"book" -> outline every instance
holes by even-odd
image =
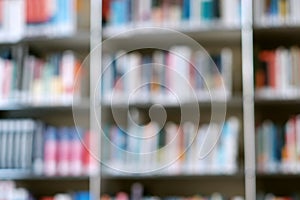
[[[59,104],[70,105],[73,101],[78,102],[83,94],[81,91],[85,89],[82,79],[84,78],[84,69],[80,69],[78,60],[73,52],[68,50],[61,53],[50,54],[45,60],[32,55],[27,55],[28,49],[17,46],[6,52],[4,55],[0,56],[0,70],[1,74],[6,74],[6,76],[0,75],[0,105],[6,105],[12,103],[38,104],[47,105]],[[45,94],[47,94],[48,98],[45,98]]]
[[[131,52],[126,54],[121,50],[113,54],[104,54],[105,61],[101,64],[107,66],[102,81],[102,93],[104,97],[102,100],[104,104],[108,104],[116,102],[120,103],[129,101],[129,103],[166,102],[178,103],[187,101],[195,95],[199,101],[204,101],[210,99],[210,92],[218,98],[225,99],[222,97],[230,98],[232,95],[232,73],[233,57],[232,50],[228,48],[224,48],[213,54],[209,55],[204,52],[199,51],[195,52],[187,46],[178,46],[170,47],[170,52],[156,50],[146,54],[139,52]]]
[[[105,26],[114,28],[119,27],[142,26],[151,24],[169,27],[176,27],[180,28],[181,23],[185,24],[186,23],[192,27],[197,24],[200,25],[205,22],[219,21],[227,25],[239,25],[240,21],[240,0],[228,0],[224,1],[216,0],[197,0],[193,1],[189,0],[176,0],[172,1],[168,0],[147,0],[142,3],[136,0],[112,0],[104,3],[103,9],[103,16],[105,20]]]
[[[111,125],[105,129],[106,133],[110,140],[106,140],[105,148],[102,148],[102,156],[106,158],[105,162],[111,169],[106,169],[104,173],[122,173],[123,170],[129,173],[137,173],[150,172],[154,174],[159,174],[163,173],[170,174],[235,174],[239,169],[238,162],[238,158],[239,120],[233,116],[227,119],[223,127],[217,124],[208,125],[204,124],[199,127],[191,122],[184,122],[181,127],[173,122],[167,122],[161,130],[156,122],[151,122],[143,126],[139,126],[130,123],[127,129],[123,129],[115,125]],[[121,171],[115,170],[112,169],[118,169]]]
[[[299,96],[298,88],[299,88],[298,76],[299,66],[299,49],[296,45],[289,48],[279,47],[273,50],[263,50],[259,53],[258,58],[259,62],[256,64],[255,73],[255,78],[256,96],[260,97],[269,98],[271,95],[277,98],[295,98]]]

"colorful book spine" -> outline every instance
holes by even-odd
[[[37,104],[66,104],[64,105],[71,104],[74,98],[76,102],[80,100],[82,88],[82,75],[85,69],[81,69],[79,62],[74,53],[70,51],[66,51],[62,53],[53,54],[49,55],[46,61],[30,55],[19,55],[8,50],[6,53],[10,55],[12,59],[7,59],[6,56],[1,56],[0,61],[0,104],[18,103]],[[47,98],[45,98],[45,93],[47,93]],[[6,77],[2,75],[6,73]]]
[[[178,25],[181,23],[191,22],[191,24],[200,24],[206,21],[210,22],[218,20],[225,24],[232,25],[238,25],[240,22],[240,0],[228,0],[224,1],[216,0],[176,0],[172,1],[168,0],[146,0],[142,3],[135,0],[113,0],[109,2],[104,3],[103,10],[105,21],[108,21],[107,25],[116,27],[121,26],[131,25],[152,24],[166,26]]]
[[[298,46],[293,46],[289,49],[280,47],[274,50],[263,50],[258,54],[258,58],[259,62],[256,64],[255,73],[255,79],[256,95],[259,97],[270,98],[270,96],[274,96],[278,98],[295,98],[299,96],[299,90],[300,86],[299,81],[299,58],[300,52]]]
[[[168,122],[164,128],[160,129],[157,123],[152,122],[142,127],[137,127],[133,124],[124,130],[116,126],[112,126],[106,129],[105,135],[109,136],[110,140],[106,141],[105,149],[102,149],[102,156],[107,159],[104,162],[111,168],[105,168],[104,172],[111,173],[121,173],[111,169],[118,169],[122,171],[127,171],[136,173],[152,171],[156,169],[163,169],[160,173],[178,174],[182,173],[187,174],[209,174],[213,173],[230,174],[236,173],[239,169],[237,160],[238,154],[239,123],[237,118],[231,117],[226,122],[223,128],[215,123],[208,131],[208,125],[203,125],[198,130],[198,126],[189,122],[184,123],[182,127],[172,122]]]
[[[254,2],[256,7],[255,8],[256,13],[255,14],[255,22],[260,25],[265,26],[273,26],[288,25],[292,25],[299,24],[299,12],[297,12],[297,8],[300,6],[299,1],[293,0],[267,0],[259,1],[261,0],[257,0]]]
[[[256,142],[257,168],[259,172],[264,173],[276,173],[280,172],[285,173],[295,173],[299,172],[300,167],[299,156],[299,126],[299,115],[292,117],[286,121],[287,122],[283,125],[276,124],[269,120],[265,121],[261,125],[257,127]]]
[[[108,54],[104,55],[105,61],[103,64],[105,68],[102,85],[102,91],[104,103],[125,102],[129,97],[131,103],[138,102],[162,102],[160,101],[176,102],[178,97],[181,102],[188,100],[194,92],[199,100],[205,100],[209,99],[209,92],[222,96],[230,98],[232,94],[232,71],[233,59],[232,50],[228,48],[224,48],[219,53],[210,55],[213,60],[204,52],[193,52],[188,46],[175,46],[170,48],[170,52],[161,51],[157,51],[147,54],[142,54],[138,52],[133,52],[126,55],[122,50],[112,55]],[[174,94],[178,95],[175,98]]]
[[[98,146],[91,141],[87,144],[87,139],[91,137],[89,132],[77,127],[58,127],[48,126],[44,123],[40,121],[35,121],[31,119],[5,119],[0,121],[0,151],[0,169],[23,169],[36,175],[59,176],[74,176],[89,175],[96,172],[98,166],[95,159],[91,156],[90,151],[92,146]],[[89,150],[85,153],[84,149]],[[93,141],[97,141],[95,138]]]

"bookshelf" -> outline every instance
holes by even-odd
[[[1,26],[0,31],[1,71],[2,76],[0,81],[1,93],[0,114],[1,128],[0,132],[2,153],[10,154],[11,148],[5,148],[4,152],[3,142],[9,146],[10,142],[5,140],[12,136],[16,148],[18,141],[23,139],[26,132],[14,130],[13,126],[18,129],[21,120],[34,120],[34,122],[43,123],[45,127],[70,128],[77,125],[88,131],[90,123],[89,75],[90,71],[84,59],[90,51],[90,2],[78,0],[43,0],[39,1],[31,0],[18,0],[14,1],[0,0],[0,16]],[[43,173],[47,162],[43,153],[49,151],[43,148],[39,150],[43,157],[42,172],[37,173],[33,168],[33,162],[24,167],[2,165],[0,171],[0,197],[8,200],[19,199],[27,200],[31,194],[30,198],[43,199],[89,199],[90,180],[96,174],[91,172],[75,174],[68,173],[63,176],[59,173],[49,174]],[[70,150],[77,152],[80,157],[81,153],[77,151],[82,145],[79,140],[73,142],[78,144],[78,147],[72,146],[71,138],[76,135],[70,133],[68,143],[65,139],[58,140],[59,136],[69,134],[58,134],[59,130],[55,135],[56,140],[54,145],[58,154],[69,157]],[[63,92],[63,82],[68,82],[72,87],[68,89],[69,94],[61,98],[55,95]],[[11,77],[13,84],[9,85],[9,92],[5,93],[3,88],[7,83],[7,77]],[[10,130],[6,132],[1,126],[10,120]],[[7,72],[9,63],[12,69],[18,76]],[[63,54],[68,52],[71,54],[64,58],[67,64],[63,66]],[[83,66],[77,72],[75,68],[76,63]],[[46,87],[54,87],[55,78],[58,82],[56,89]],[[34,131],[34,139],[38,132],[35,126]],[[33,67],[27,69],[31,59]],[[12,149],[15,158],[18,150]],[[2,164],[8,160],[2,156]],[[40,145],[48,145],[45,140]],[[35,89],[37,99],[33,98]],[[28,144],[28,148],[37,146]],[[46,135],[42,130],[42,138]],[[73,90],[73,84],[78,88]],[[17,12],[18,16],[11,17]],[[63,78],[63,71],[65,71],[65,78]],[[74,97],[78,91],[78,98]],[[65,148],[65,155],[61,150]],[[87,158],[85,162],[89,162],[90,158]],[[39,93],[44,90],[48,93]],[[32,77],[27,74],[32,72]],[[82,76],[79,80],[78,73]],[[39,10],[45,12],[35,12]]]
[[[288,127],[293,127],[293,118],[299,113],[298,104],[299,100],[298,91],[298,87],[288,95],[288,88],[284,89],[285,92],[280,91],[276,86],[285,87],[294,87],[288,82],[293,80],[292,76],[285,80],[279,81],[287,76],[284,73],[298,74],[292,71],[293,67],[297,69],[295,62],[299,56],[293,56],[293,48],[299,45],[299,41],[296,35],[299,34],[299,26],[298,17],[294,14],[296,2],[292,1],[281,2],[277,6],[274,0],[268,5],[266,1],[254,1],[254,8],[258,12],[254,12],[254,22],[253,30],[254,42],[254,58],[255,82],[254,86],[257,92],[259,78],[257,79],[259,68],[264,65],[263,59],[264,53],[271,53],[276,60],[274,64],[270,65],[266,64],[266,68],[269,74],[265,83],[272,83],[270,88],[265,84],[267,91],[260,94],[256,93],[254,97],[255,105],[255,125],[256,137],[261,137],[263,134],[265,137],[276,136],[271,144],[261,144],[264,139],[256,140],[256,150],[257,154],[256,159],[258,159],[256,182],[257,198],[262,199],[266,198],[266,194],[273,198],[270,194],[280,197],[289,197],[297,200],[299,191],[294,185],[297,180],[299,174],[296,168],[289,170],[288,168],[292,165],[288,162],[298,162],[297,160],[291,161],[291,152],[285,149],[293,146],[293,140],[296,141],[297,136],[291,138],[292,144],[290,144],[287,135],[293,136],[293,134],[298,134],[298,128],[293,131]],[[273,152],[274,157],[268,156],[272,154],[266,153],[266,163],[268,169],[262,171],[264,161],[261,160],[260,147],[270,148],[265,152]],[[287,61],[290,63],[285,63],[280,54],[281,47],[284,53],[287,52]],[[280,73],[279,79],[273,77],[278,75],[278,68],[283,66],[283,74]],[[275,66],[274,75],[271,74],[271,68]],[[267,8],[271,6],[263,12],[259,9]],[[274,143],[277,147],[271,148]],[[258,21],[259,15],[263,17]],[[275,127],[272,129],[266,130],[271,127]],[[287,8],[285,13],[283,8]],[[268,134],[263,133],[267,131]],[[273,157],[275,162],[273,163]]]
[[[136,121],[147,122],[151,119],[150,112],[154,105],[160,104],[157,108],[159,117],[167,116],[165,120],[180,124],[181,108],[187,109],[196,105],[200,110],[201,120],[200,127],[209,122],[213,107],[224,106],[224,101],[215,99],[214,105],[206,98],[186,101],[182,104],[164,99],[146,97],[127,102],[128,97],[115,98],[113,102],[98,90],[106,85],[99,81],[106,57],[116,54],[121,51],[152,55],[153,49],[160,48],[168,51],[173,47],[193,46],[193,41],[197,41],[210,53],[214,54],[226,47],[231,49],[233,57],[232,62],[231,95],[226,98],[226,120],[235,115],[239,122],[239,128],[236,154],[237,170],[231,174],[211,172],[197,173],[148,173],[144,174],[132,173],[120,173],[117,169],[112,173],[107,173],[104,167],[115,165],[104,162],[102,166],[96,166],[102,173],[91,176],[64,177],[58,176],[36,176],[27,171],[0,171],[0,179],[16,180],[17,185],[28,189],[39,197],[46,194],[51,195],[72,190],[90,190],[96,200],[103,194],[128,198],[122,191],[130,194],[135,183],[141,183],[145,195],[160,197],[176,196],[180,198],[201,194],[220,200],[218,192],[226,197],[243,197],[247,200],[275,198],[269,192],[277,196],[297,198],[299,173],[294,170],[287,172],[267,170],[263,172],[258,172],[257,153],[256,147],[259,143],[256,139],[258,127],[268,119],[283,127],[287,121],[300,113],[299,104],[299,95],[284,95],[257,88],[257,80],[264,82],[269,81],[267,74],[257,79],[258,55],[262,50],[275,51],[282,46],[287,52],[293,46],[300,44],[298,36],[300,32],[298,19],[299,15],[295,9],[300,3],[296,0],[269,0],[241,0],[240,10],[236,9],[235,0],[224,0],[219,11],[214,10],[214,2],[222,2],[209,0],[175,1],[169,5],[160,5],[161,1],[144,0],[144,5],[133,5],[132,15],[122,13],[130,1],[112,0],[90,0],[90,26],[75,31],[67,35],[41,33],[34,35],[19,32],[17,36],[3,41],[0,33],[1,46],[25,45],[35,50],[40,58],[50,52],[60,52],[67,49],[78,50],[83,58],[92,50],[84,65],[89,65],[88,91],[76,106],[58,104],[54,105],[26,103],[19,102],[0,106],[0,118],[35,118],[57,126],[62,125],[72,126],[75,120],[95,133],[101,133],[101,127],[118,123],[129,129],[127,112],[133,111],[138,116]],[[97,158],[107,150],[101,145],[91,149]],[[112,7],[119,12],[109,20],[110,2],[115,3]],[[191,14],[187,11],[198,3],[207,9],[200,10],[191,9]],[[176,30],[193,39],[187,43],[183,35],[178,36]],[[99,135],[94,135],[94,140],[105,142]],[[196,14],[200,15],[200,21],[195,20]],[[119,116],[114,119],[114,111]],[[184,3],[182,11],[180,2]],[[77,19],[85,21],[84,17]],[[190,119],[196,116],[191,114]],[[134,50],[147,47],[147,49]],[[268,130],[266,135],[270,137]],[[193,48],[191,54],[195,53]],[[102,42],[102,46],[97,45]]]
[[[167,51],[173,47],[184,46],[195,48],[194,41],[198,42],[212,54],[219,52],[225,47],[230,48],[233,56],[231,73],[235,73],[231,80],[230,93],[226,100],[227,112],[225,118],[228,119],[232,116],[236,116],[239,122],[239,127],[236,153],[237,169],[235,172],[228,174],[212,172],[199,174],[195,173],[187,173],[181,172],[174,174],[163,171],[160,174],[155,172],[142,174],[131,172],[122,172],[115,170],[111,173],[107,173],[105,169],[115,167],[119,169],[117,165],[110,164],[103,160],[101,180],[100,195],[107,194],[114,196],[121,191],[130,193],[132,185],[137,182],[142,184],[147,194],[160,197],[175,196],[191,196],[197,194],[203,194],[209,196],[215,192],[219,192],[226,197],[241,196],[247,196],[247,200],[255,196],[255,191],[246,189],[252,182],[248,183],[245,188],[244,157],[245,146],[243,141],[246,140],[243,133],[244,126],[243,119],[243,83],[242,75],[243,69],[242,64],[244,57],[242,50],[244,27],[240,25],[239,16],[232,21],[232,16],[225,20],[226,17],[215,16],[210,19],[205,19],[205,15],[202,23],[193,19],[187,19],[181,20],[175,17],[163,19],[158,23],[152,13],[161,12],[159,7],[152,6],[156,11],[146,8],[150,1],[145,2],[145,7],[134,9],[130,16],[113,16],[113,22],[109,21],[106,15],[109,2],[115,3],[117,8],[121,9],[118,4],[124,3],[128,1],[102,1],[104,12],[103,20],[105,25],[98,27],[102,32],[102,36],[97,37],[103,39],[102,48],[102,70],[109,66],[107,58],[116,54],[122,55],[122,49],[129,58],[133,57],[126,51],[144,55],[145,50],[148,46],[151,55],[152,50],[162,49]],[[173,103],[166,98],[162,99],[156,98],[150,93],[151,98],[138,96],[136,100],[129,99],[121,94],[117,97],[111,99],[103,90],[111,91],[111,88],[105,88],[108,82],[101,82],[102,93],[101,96],[101,118],[96,118],[101,121],[102,127],[120,122],[125,128],[130,128],[127,121],[127,113],[131,110],[138,113],[138,120],[149,120],[149,113],[154,104],[158,104],[167,116],[167,120],[180,124],[180,110],[188,106],[192,107],[196,104],[201,110],[201,125],[209,121],[211,113],[215,106],[220,108],[224,104],[224,100],[215,98],[212,106],[210,99],[200,98],[190,101]],[[135,16],[138,9],[145,9],[151,13],[149,18],[136,19]],[[102,147],[102,158],[106,157],[107,147]],[[172,5],[174,9],[178,9],[178,1]],[[201,3],[201,1],[187,1],[185,2]],[[176,31],[184,33],[184,36],[176,33]],[[153,1],[154,4],[158,3],[163,1]],[[193,38],[186,41],[186,37]],[[114,112],[119,115],[114,117]],[[118,15],[118,11],[112,15]],[[237,14],[232,11],[232,15]],[[140,48],[140,52],[135,50]],[[124,89],[128,86],[123,85]],[[102,141],[105,143],[105,137]],[[122,21],[123,17],[126,21]],[[108,79],[114,79],[114,77]]]

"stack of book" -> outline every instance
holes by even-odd
[[[257,129],[256,140],[257,148],[256,146],[257,162],[257,171],[264,173],[276,173],[280,172],[285,173],[299,173],[300,169],[300,162],[299,158],[300,152],[300,116],[292,116],[285,124],[281,125],[276,124],[269,120],[263,122]]]
[[[91,133],[82,129],[73,127],[61,127],[57,128],[52,126],[47,126],[43,123],[39,121],[35,121],[31,119],[10,119],[5,120],[0,120],[0,146],[1,150],[0,161],[0,169],[15,169],[26,170],[36,175],[57,176],[76,176],[92,174],[96,172],[95,162],[90,153],[90,141],[89,141]]]
[[[259,53],[258,58],[259,62],[255,69],[255,80],[256,94],[258,97],[271,98],[277,97],[278,98],[295,98],[300,96],[300,64],[300,50],[298,46],[294,46],[289,49],[283,48],[285,47],[280,47],[274,50],[264,50]]]
[[[255,18],[256,24],[263,26],[268,26],[289,25],[299,25],[300,23],[300,15],[299,11],[300,3],[298,0],[255,0],[254,4],[255,6],[254,10],[255,12]]]
[[[7,200],[26,200],[35,199],[26,188],[20,188],[16,187],[16,183],[12,181],[0,181],[0,199]],[[45,196],[38,198],[41,200],[90,200],[91,196],[89,192],[85,191],[79,191],[81,192],[64,193],[60,193],[53,196]]]
[[[104,102],[116,102],[120,101],[127,102],[129,98],[131,103],[138,102],[142,103],[153,102],[174,102],[179,98],[181,102],[195,98],[200,101],[206,101],[211,99],[211,94],[220,99],[231,97],[232,73],[232,50],[228,48],[223,48],[219,54],[209,55],[202,51],[193,52],[188,46],[174,46],[168,51],[161,51],[157,50],[150,54],[142,54],[138,52],[127,53],[124,51],[120,51],[112,55],[108,54],[103,56],[102,92]]]
[[[169,121],[164,128],[160,128],[154,121],[144,126],[139,126],[133,125],[125,129],[116,126],[106,127],[103,140],[102,157],[103,162],[114,169],[120,169],[124,171],[135,172],[150,172],[170,174],[232,174],[238,172],[238,165],[237,161],[238,147],[239,123],[237,118],[231,117],[225,123],[223,127],[213,123],[209,125],[203,125],[199,128],[195,125],[189,122],[185,122],[181,127]],[[107,173],[119,173],[112,170],[108,169]]]
[[[29,54],[14,53],[18,51],[3,51],[0,61],[0,104],[11,104],[15,103],[47,105],[54,104],[59,104],[71,105],[73,101],[77,101],[80,100],[80,84],[82,71],[80,68],[80,62],[72,51],[65,51],[62,53],[50,54],[47,59],[41,59]]]
[[[182,23],[187,22],[193,25],[209,23],[215,21],[219,21],[227,25],[239,25],[240,21],[240,0],[177,0],[173,1],[167,0],[146,0],[142,2],[135,0],[105,0],[103,3],[103,15],[104,21],[108,23],[109,26],[116,26],[131,25],[136,26],[148,24],[149,25],[160,25],[167,26],[178,25]]]

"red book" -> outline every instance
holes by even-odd
[[[52,15],[53,10],[52,7],[52,5],[56,2],[53,0],[26,0],[26,19],[27,23],[41,23],[49,21]]]
[[[97,163],[101,161],[97,160],[99,158],[98,149],[98,144],[97,144],[99,140],[98,139],[97,134],[90,131],[86,131],[83,138],[83,159],[82,157],[83,162],[84,172],[89,175],[94,174],[98,172],[98,168]]]
[[[268,82],[268,86],[269,86],[274,89],[276,88],[276,73],[275,64],[276,66],[275,57],[275,52],[273,51],[269,51],[265,50],[265,51],[260,52],[259,57],[260,61],[267,63],[267,74],[266,74]]]
[[[102,3],[103,1],[102,6],[102,17],[104,22],[108,22],[109,21],[110,9],[110,0],[103,0]]]

